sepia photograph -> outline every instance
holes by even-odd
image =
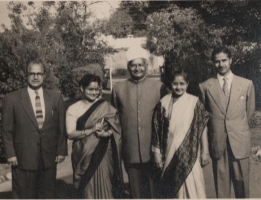
[[[167,0],[163,1],[137,0],[35,1],[0,1],[0,199],[175,199],[261,198],[261,15],[261,0]]]

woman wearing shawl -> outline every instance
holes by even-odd
[[[80,81],[79,85],[83,94],[83,99],[70,106],[67,111],[66,116],[66,128],[69,139],[73,140],[72,152],[73,180],[74,186],[78,188],[83,198],[98,199],[96,198],[103,199],[120,198],[123,193],[122,183],[123,183],[120,159],[121,131],[119,122],[116,110],[107,102],[100,98],[100,92],[101,80],[97,75],[86,74]]]
[[[153,121],[152,150],[154,154],[154,159],[157,167],[161,169],[158,194],[158,198],[196,198],[194,199],[206,198],[204,180],[203,174],[201,166],[208,164],[209,156],[207,134],[206,126],[208,119],[208,114],[203,105],[196,96],[191,95],[185,92],[188,86],[187,73],[183,70],[177,70],[172,72],[167,79],[167,86],[168,84],[173,92],[164,96],[154,110]]]

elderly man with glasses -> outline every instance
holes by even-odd
[[[4,148],[7,161],[12,167],[12,190],[13,198],[31,199],[40,198],[44,199],[55,198],[56,164],[62,162],[67,154],[67,142],[64,130],[64,118],[65,116],[62,96],[54,91],[48,90],[42,88],[45,76],[45,71],[43,63],[38,60],[30,62],[27,68],[27,75],[28,87],[19,90],[5,95],[3,107],[2,120],[2,135]]]

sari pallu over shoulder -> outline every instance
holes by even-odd
[[[97,122],[101,121],[102,118],[104,118],[111,128],[113,133],[111,138],[111,142],[113,149],[113,160],[115,161],[114,166],[114,176],[112,182],[117,188],[113,187],[114,195],[119,198],[123,193],[123,180],[120,159],[121,133],[120,126],[116,110],[107,102],[103,100],[99,100],[91,106],[77,121],[77,130],[80,130],[92,128]],[[74,174],[74,186],[82,191],[86,186],[94,174],[96,170],[103,158],[106,152],[110,138],[109,137],[103,138],[98,138],[94,135],[79,140],[75,140],[73,144],[72,155],[72,162]]]
[[[202,133],[207,123],[208,119],[208,114],[204,108],[203,104],[199,100],[195,107],[192,122],[188,130],[184,139],[172,158],[163,175],[160,181],[159,187],[159,198],[176,198],[179,190],[182,185],[191,171],[196,161]],[[160,152],[163,153],[165,152],[164,148],[166,148],[167,139],[168,135],[168,128],[160,128],[157,126],[152,130],[154,130],[153,134],[155,134],[154,138],[154,146],[158,146],[160,148]],[[164,116],[166,109],[158,107],[155,111],[154,118],[155,121],[160,119],[155,117],[160,116]],[[168,118],[160,118],[164,121],[158,122],[156,124],[166,124],[170,123]],[[163,158],[164,161],[164,154],[162,154]],[[164,112],[162,113],[156,113],[158,112]]]

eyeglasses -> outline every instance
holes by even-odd
[[[35,73],[29,72],[28,75],[30,77],[36,77],[34,76],[39,77],[43,77],[44,73]]]

